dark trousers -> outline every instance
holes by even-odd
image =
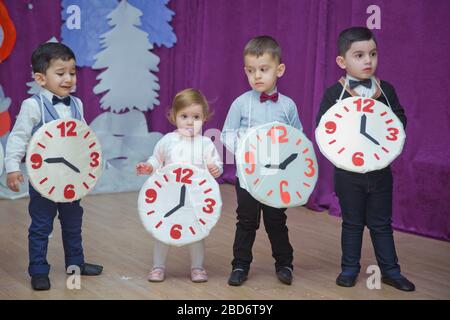
[[[270,241],[272,249],[272,255],[275,260],[275,267],[277,271],[282,267],[286,267],[293,268],[293,249],[289,241],[288,230],[286,223],[287,217],[285,213],[286,209],[275,208],[262,204],[255,199],[244,189],[240,187],[238,179],[235,185],[238,205],[237,211],[237,218],[235,238],[233,248],[233,252],[234,258],[232,262],[233,269],[237,268],[241,268],[248,272],[253,258],[252,253],[252,248],[256,235],[256,231],[259,227],[261,214],[261,209],[263,213],[264,225]]]
[[[383,276],[395,277],[400,275],[400,268],[395,249],[392,226],[392,200],[393,180],[391,171],[389,167],[363,174],[346,171],[336,168],[334,177],[335,181],[335,190],[338,197],[342,212],[342,233],[341,237],[342,255],[341,265],[343,273],[349,275],[359,273],[363,232],[366,224],[369,229],[372,242],[379,267]]]
[[[79,200],[68,203],[56,203],[41,196],[30,184],[29,189],[30,200],[29,205],[29,213],[31,217],[31,224],[29,228],[29,266],[28,271],[31,276],[39,274],[48,274],[50,270],[50,266],[47,261],[48,238],[53,229],[53,221],[58,211],[61,225],[63,245],[65,254],[65,262],[66,268],[71,265],[80,265],[84,263],[84,258],[82,245],[81,230],[83,210]]]

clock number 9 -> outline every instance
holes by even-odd
[[[352,157],[352,161],[355,166],[363,166],[364,164],[364,158],[363,160],[364,154],[361,152],[355,152]]]
[[[64,197],[67,199],[71,199],[75,197],[74,185],[70,184],[68,184],[64,189]]]
[[[99,161],[98,160],[100,156],[98,152],[92,152],[90,155],[91,160],[92,158],[92,162],[90,164],[91,167],[97,167],[99,165]]]
[[[399,130],[395,128],[388,128],[387,130],[389,131],[390,135],[391,136],[386,136],[386,139],[391,141],[395,141],[397,140],[397,136],[399,132]]]
[[[182,226],[178,224],[176,224],[171,227],[170,234],[171,238],[175,239],[176,240],[181,238],[181,234]]]
[[[308,169],[310,169],[310,171],[308,172],[305,171],[304,173],[306,177],[312,177],[315,173],[316,172],[314,167],[314,163],[312,159],[310,158],[306,158],[305,161],[306,161],[310,164],[308,164]]]
[[[214,199],[208,198],[204,200],[207,204],[207,206],[205,207],[203,207],[203,212],[209,214],[213,213],[214,209],[215,208],[213,208],[216,203],[216,201]]]
[[[283,203],[288,204],[290,203],[290,194],[286,191],[283,190],[283,186],[288,186],[288,182],[286,180],[282,180],[280,183],[280,191],[281,201],[282,199]]]
[[[354,101],[353,102],[357,107],[357,111],[360,112],[361,112],[361,107],[363,112],[372,113],[375,111],[372,109],[371,109],[374,105],[375,101],[371,99],[364,99],[364,101],[363,102],[361,98]],[[362,103],[364,103],[365,104],[363,108],[362,107]]]
[[[147,189],[145,193],[146,197],[145,201],[147,202],[145,203],[152,203],[156,201],[157,197],[157,193],[155,189]]]
[[[287,131],[285,126],[274,126],[268,131],[267,136],[271,137],[272,143],[273,144],[275,144],[276,143],[275,130],[279,130],[283,132],[282,133],[278,138],[278,142],[281,144],[289,141],[287,137],[286,139]]]
[[[31,165],[33,169],[39,169],[42,165],[42,158],[40,154],[35,153],[31,155],[30,159],[32,163],[32,165]]]
[[[62,122],[58,125],[57,126],[58,129],[60,129],[61,137],[70,136],[77,136],[77,132],[74,131],[76,127],[76,122],[72,121],[68,121],[66,122]],[[67,133],[66,131],[66,127],[68,128]]]
[[[250,168],[245,168],[245,172],[250,175],[254,173],[256,167],[254,153],[249,151],[245,153],[245,162],[248,164],[250,164]]]
[[[193,172],[192,170],[188,168],[182,169],[183,168],[179,168],[172,171],[176,174],[176,181],[179,182],[187,184],[192,184],[192,180],[190,180],[190,178],[193,174]],[[184,176],[180,176],[183,174],[185,174]]]
[[[336,131],[337,127],[335,122],[333,121],[329,121],[325,123],[325,128],[326,128],[325,132],[328,134],[334,134]]]

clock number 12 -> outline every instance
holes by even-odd
[[[375,101],[371,99],[364,99],[364,102],[361,98],[354,101],[352,102],[357,105],[356,106],[358,112],[361,112],[361,107],[363,112],[372,113],[375,111],[371,108],[374,106]],[[366,105],[362,106],[363,102]]]
[[[192,184],[192,180],[190,179],[193,174],[193,172],[192,170],[188,168],[182,169],[183,168],[179,168],[172,171],[176,174],[176,181],[179,182],[187,184]],[[181,175],[183,174],[184,176]]]
[[[60,129],[60,133],[61,137],[72,136],[77,136],[77,132],[75,132],[76,124],[76,122],[72,121],[68,121],[66,122],[62,122],[58,125],[57,126],[58,129]],[[68,130],[66,131],[66,126]]]

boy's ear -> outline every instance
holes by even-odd
[[[336,62],[338,66],[342,69],[346,69],[346,66],[344,57],[340,56],[337,56],[336,58]]]
[[[46,78],[44,74],[40,73],[34,73],[34,78],[37,83],[41,86],[44,86],[46,83]]]
[[[282,75],[283,76],[284,73],[286,68],[285,64],[282,63],[278,65],[277,70],[277,76],[279,79]]]

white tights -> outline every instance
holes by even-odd
[[[204,249],[204,240],[200,240],[189,245],[190,256],[191,260],[191,268],[201,268],[203,267],[205,247]],[[165,268],[166,260],[170,247],[162,242],[154,239],[153,262],[153,267],[160,267]]]

